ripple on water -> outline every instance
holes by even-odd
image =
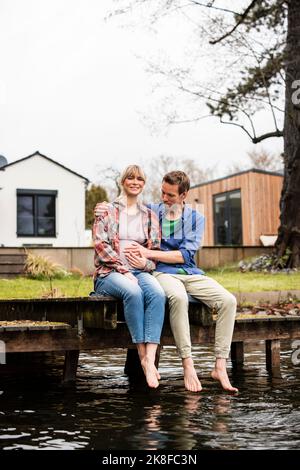
[[[161,384],[158,390],[150,390],[142,383],[133,385],[124,374],[125,351],[121,349],[80,354],[80,364],[76,386],[68,388],[59,386],[64,357],[51,355],[44,363],[44,369],[37,379],[35,373],[26,375],[26,380],[21,380],[17,374],[0,385],[4,392],[0,397],[0,448],[5,449],[153,449],[183,449],[295,449],[300,443],[300,397],[297,391],[300,384],[300,368],[292,366],[290,344],[283,345],[281,377],[271,377],[265,367],[265,355],[263,342],[253,345],[245,344],[245,363],[242,369],[235,369],[228,363],[231,380],[240,388],[240,394],[232,396],[222,391],[219,385],[210,378],[210,372],[214,364],[213,351],[210,347],[194,347],[195,364],[203,385],[203,393],[191,394],[184,390],[180,360],[174,347],[165,347],[162,352],[160,366]]]

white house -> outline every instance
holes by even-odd
[[[10,247],[29,246],[77,247],[86,246],[85,227],[85,191],[89,180],[37,151],[33,154],[8,164],[3,157],[0,163],[0,246]]]

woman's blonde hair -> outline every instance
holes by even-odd
[[[139,176],[140,177],[146,182],[146,178],[145,174],[141,168],[137,165],[128,165],[130,166],[126,167],[121,176],[120,181],[120,182],[122,186],[126,178],[135,176]]]

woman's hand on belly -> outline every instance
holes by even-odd
[[[133,268],[142,270],[145,268],[147,260],[145,257],[141,256],[139,256],[131,252],[125,254],[127,260]]]
[[[140,257],[145,257],[146,259],[150,258],[151,252],[152,251],[148,249],[136,242],[132,242],[131,245],[127,246],[124,250],[125,257],[128,254],[132,254],[132,253],[139,256]]]

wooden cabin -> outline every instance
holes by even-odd
[[[202,183],[192,187],[187,198],[187,202],[202,212],[206,219],[204,239],[202,245],[207,246],[255,246],[262,245],[260,237],[266,235],[276,235],[278,230],[280,212],[279,207],[283,178],[282,173],[254,169],[250,169],[218,179]]]

